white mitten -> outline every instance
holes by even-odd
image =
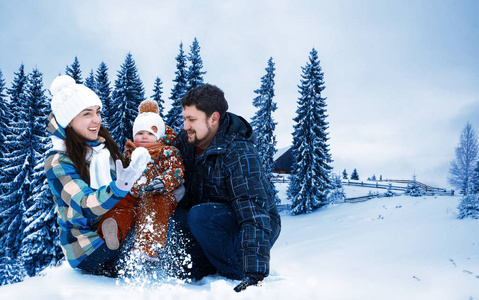
[[[117,175],[116,186],[121,190],[126,191],[130,191],[135,182],[139,179],[143,172],[146,168],[147,164],[150,160],[150,155],[147,149],[140,147],[133,151],[131,158],[131,162],[129,166],[125,169],[122,164],[120,160],[116,160],[116,171]]]
[[[138,147],[132,152],[130,166],[133,165],[144,166],[143,170],[145,167],[146,169],[146,165],[151,159],[151,157],[147,149],[143,147]]]

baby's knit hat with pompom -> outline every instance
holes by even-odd
[[[51,103],[51,109],[59,125],[66,128],[71,121],[81,112],[85,109],[91,106],[97,106],[102,107],[101,99],[89,88],[81,84],[77,84],[73,78],[67,75],[60,75],[51,83],[50,91],[53,96]]]
[[[136,118],[133,125],[133,137],[140,131],[144,130],[150,132],[156,136],[157,140],[161,138],[165,133],[165,125],[162,119],[159,114],[159,107],[156,101],[150,100],[148,99],[141,102],[138,108],[139,114]]]

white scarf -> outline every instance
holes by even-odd
[[[112,180],[110,170],[114,170],[114,163],[112,158],[108,149],[106,148],[104,143],[99,145],[88,149],[88,151],[85,157],[86,161],[90,164],[90,187],[94,189],[98,189],[102,186],[108,185]],[[63,139],[59,138],[55,136],[51,136],[52,140],[53,149],[62,152],[66,152],[66,147]]]

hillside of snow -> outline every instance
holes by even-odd
[[[306,215],[291,216],[287,211],[282,211],[282,232],[271,253],[271,274],[260,287],[251,287],[241,293],[235,293],[232,288],[239,282],[216,276],[209,276],[198,282],[186,283],[180,281],[158,282],[149,285],[141,284],[133,285],[121,280],[82,274],[79,270],[72,270],[67,264],[45,270],[43,276],[28,278],[23,282],[0,287],[0,299],[118,299],[196,299],[333,299],[479,299],[479,220],[466,219],[460,220],[456,218],[460,196],[435,196],[419,197],[398,196],[390,198],[375,198],[366,202],[333,204]],[[369,189],[345,186],[346,194],[367,195]],[[277,184],[281,199],[285,199],[287,184]]]

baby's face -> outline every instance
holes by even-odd
[[[141,131],[139,131],[134,137],[134,143],[139,144],[148,144],[155,143],[157,140],[155,135],[147,131],[143,130]]]

